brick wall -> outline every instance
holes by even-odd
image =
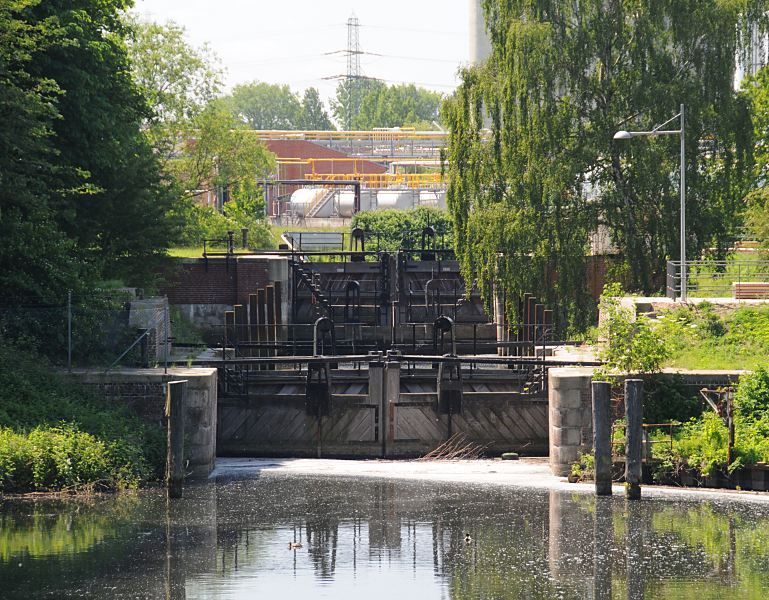
[[[145,421],[164,426],[164,409],[165,387],[163,381],[149,382],[98,381],[85,384],[98,394],[114,402],[129,408]]]
[[[257,289],[263,288],[271,283],[269,277],[269,267],[266,260],[257,258],[246,257],[237,259],[237,272],[235,294],[235,304],[239,304],[248,305],[248,295],[255,293]]]
[[[172,277],[166,287],[160,291],[168,297],[170,305],[208,304],[229,305],[248,302],[248,295],[269,284],[269,270],[268,259],[257,257],[243,257],[227,259],[217,257],[207,259],[180,259]]]

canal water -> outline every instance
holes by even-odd
[[[5,501],[0,514],[0,598],[323,598],[372,600],[606,598],[769,598],[769,506],[728,498],[713,500],[646,499],[627,505],[623,497],[596,500],[592,495],[474,485],[262,473],[261,477],[187,487],[184,498],[169,507],[161,490],[90,499]]]

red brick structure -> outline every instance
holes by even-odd
[[[269,258],[256,256],[242,256],[227,259],[220,257],[205,259],[181,259],[167,285],[161,292],[168,297],[170,304],[175,305],[205,304],[222,305],[247,304],[249,295],[271,283],[270,274]]]
[[[384,174],[387,170],[384,165],[368,160],[352,157],[345,153],[331,149],[309,141],[280,139],[278,140],[265,140],[266,147],[276,155],[279,163],[278,179],[285,180],[305,179],[312,175],[341,175],[349,174],[353,180],[353,175]],[[281,209],[277,197],[290,195],[300,186],[278,186],[280,187],[267,189],[267,206],[268,214],[272,216],[279,216]],[[288,159],[299,159],[293,163]]]

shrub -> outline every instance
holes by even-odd
[[[124,407],[118,407],[91,393],[78,384],[52,372],[47,362],[39,356],[8,344],[0,338],[0,360],[14,368],[0,370],[0,487],[6,491],[49,490],[97,483],[106,488],[133,487],[162,473],[165,443],[162,429],[145,423]]]
[[[645,392],[644,403],[644,420],[648,423],[686,422],[701,415],[703,411],[703,404],[698,398],[688,395],[686,387],[680,375],[668,376],[652,375],[645,379],[644,388]]]
[[[136,486],[147,474],[148,469],[142,456],[131,456],[129,461],[118,445],[106,443],[95,436],[78,430],[75,425],[63,425],[56,427],[37,427],[27,434],[14,432],[8,428],[0,428],[0,491],[51,490],[68,489],[95,485],[107,489],[119,489]]]
[[[227,239],[227,231],[235,231],[238,241],[242,227],[249,228],[249,247],[256,249],[267,249],[275,247],[275,243],[268,225],[264,219],[256,216],[257,212],[252,212],[251,207],[246,201],[232,201],[225,204],[224,212],[220,212],[212,207],[204,206],[190,200],[181,211],[181,218],[183,225],[178,241],[183,246],[201,246],[204,239]]]
[[[365,231],[378,234],[381,250],[393,251],[399,248],[410,249],[419,249],[421,242],[421,232],[425,227],[430,226],[436,230],[436,246],[439,246],[442,237],[447,249],[453,248],[453,228],[448,211],[437,208],[423,206],[408,210],[382,209],[357,213],[352,219],[352,227],[359,227]]]
[[[728,455],[727,445],[728,439],[728,430],[721,417],[713,412],[706,412],[701,419],[691,421],[684,426],[683,430],[674,443],[674,450],[680,456],[692,467],[699,469],[704,475],[708,476],[718,467],[726,466]]]
[[[735,407],[737,412],[744,417],[755,420],[759,420],[765,417],[769,417],[769,373],[764,367],[760,367],[751,373],[741,377],[735,396]]]
[[[659,371],[663,363],[669,357],[669,352],[662,339],[650,324],[648,319],[643,316],[636,318],[631,308],[621,306],[620,299],[623,293],[620,284],[608,284],[604,289],[600,302],[601,322],[599,326],[599,336],[607,342],[599,354],[599,358],[604,361],[610,372],[630,372],[651,373]]]

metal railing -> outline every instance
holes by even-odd
[[[769,260],[758,259],[752,260],[741,259],[720,261],[710,260],[686,261],[686,291],[688,296],[700,298],[769,298]],[[668,261],[667,266],[666,296],[672,299],[681,296],[681,261]]]

